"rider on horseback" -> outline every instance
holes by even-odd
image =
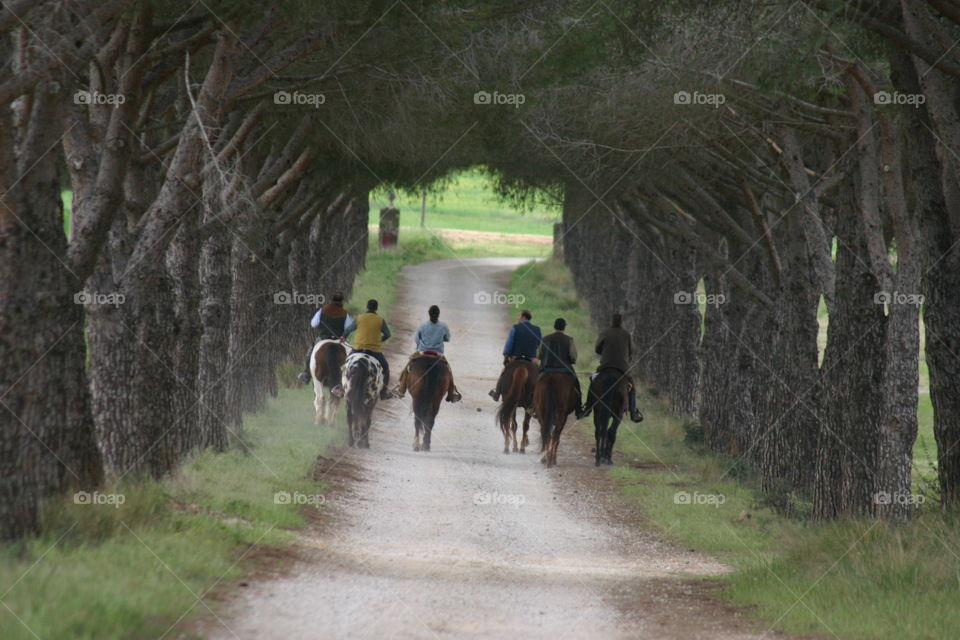
[[[316,311],[311,321],[311,327],[318,329],[318,336],[317,341],[327,339],[339,339],[345,335],[346,326],[352,322],[352,318],[344,307],[344,293],[337,292],[332,296],[332,301]],[[310,347],[305,370],[298,375],[299,380],[305,384],[311,382],[311,358],[314,347]]]
[[[388,390],[389,374],[389,365],[382,352],[382,342],[390,338],[391,334],[385,319],[377,314],[378,304],[377,300],[372,299],[367,302],[367,312],[360,315],[345,327],[344,336],[348,336],[356,330],[352,353],[358,352],[370,355],[378,361],[383,371],[383,386],[380,393],[380,399],[387,399],[392,397]],[[342,394],[344,390],[338,385],[332,392]]]
[[[444,350],[444,343],[450,341],[450,331],[446,323],[439,321],[439,307],[433,304],[428,310],[429,320],[421,324],[415,335],[417,351],[411,355],[406,366],[400,376],[398,385],[393,391],[395,397],[403,397],[407,389],[407,377],[409,373],[409,364],[415,359],[425,355],[437,357],[445,363],[450,371],[450,383],[446,398],[447,402],[457,402],[463,398],[453,383],[452,369],[443,354]]]
[[[606,329],[599,335],[595,348],[597,354],[601,356],[597,372],[605,368],[613,369],[620,373],[626,380],[628,384],[628,396],[631,421],[640,422],[644,419],[636,405],[636,390],[632,377],[627,373],[631,367],[630,362],[632,358],[632,341],[630,333],[622,328],[622,315],[617,313],[612,316],[612,326]],[[593,394],[588,394],[587,402],[577,419],[587,416],[592,410],[595,399]]]
[[[522,310],[518,322],[511,329],[503,349],[504,365],[511,361],[519,358],[535,362],[542,336],[540,328],[532,323],[532,313],[528,310]],[[503,376],[501,375],[496,387],[487,393],[496,401],[500,401],[501,387]]]
[[[566,321],[562,318],[557,318],[554,323],[555,331],[542,339],[538,352],[541,373],[552,371],[559,371],[569,373],[575,382],[577,393],[577,401],[578,413],[580,410],[582,394],[579,380],[574,369],[577,358],[577,353],[573,337],[565,333]]]

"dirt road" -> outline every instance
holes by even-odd
[[[552,640],[619,638],[753,638],[743,618],[709,598],[695,577],[723,572],[725,567],[709,557],[667,544],[619,507],[605,470],[594,468],[588,442],[570,426],[561,444],[558,468],[547,470],[539,464],[539,436],[533,423],[530,453],[505,455],[493,415],[495,405],[486,394],[499,371],[500,351],[514,310],[495,304],[477,304],[474,295],[505,291],[510,272],[522,261],[501,259],[443,260],[404,269],[388,356],[397,373],[412,347],[412,333],[431,303],[438,304],[454,335],[447,352],[465,400],[457,405],[443,404],[429,453],[414,453],[409,397],[380,404],[369,450],[349,450],[342,461],[360,477],[328,500],[333,503],[331,519],[315,537],[304,537],[301,558],[283,577],[253,583],[207,628],[207,636],[220,639],[415,638],[548,638]]]

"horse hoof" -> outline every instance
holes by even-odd
[[[602,461],[600,460],[596,460],[595,462],[595,466],[598,467],[601,465]]]
[[[519,451],[520,454],[525,454],[525,450],[524,448],[520,448]]]
[[[418,452],[422,449],[420,447],[418,444],[414,444],[413,447],[413,451]]]

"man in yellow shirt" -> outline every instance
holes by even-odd
[[[380,399],[387,399],[393,397],[388,391],[389,373],[389,365],[382,352],[382,342],[390,338],[391,334],[385,319],[377,314],[378,306],[378,300],[372,299],[367,302],[367,312],[360,315],[347,326],[344,333],[345,338],[355,331],[353,339],[353,351],[365,353],[377,359],[383,369],[383,386],[381,390]]]

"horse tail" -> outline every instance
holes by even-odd
[[[332,342],[325,345],[325,356],[323,378],[322,383],[329,387],[335,386],[339,381],[339,374],[340,366],[339,357],[341,348],[339,344]]]
[[[441,391],[441,387],[445,370],[442,368],[449,365],[441,361],[431,363],[422,376],[420,390],[413,398],[413,407],[414,415],[421,419],[425,419],[432,415],[438,395]]]
[[[552,435],[554,416],[560,406],[555,397],[556,393],[555,385],[551,385],[544,390],[543,407],[537,407],[538,415],[542,408],[542,415],[540,415],[541,433],[541,451],[545,450]]]
[[[496,412],[496,423],[501,426],[511,419],[522,398],[523,390],[527,380],[528,372],[525,367],[515,367],[512,372],[509,388],[503,392],[501,403]]]
[[[369,371],[367,366],[354,366],[348,371],[349,389],[347,400],[350,407],[353,412],[358,415],[362,415],[365,410],[365,392],[367,379],[369,375]]]

